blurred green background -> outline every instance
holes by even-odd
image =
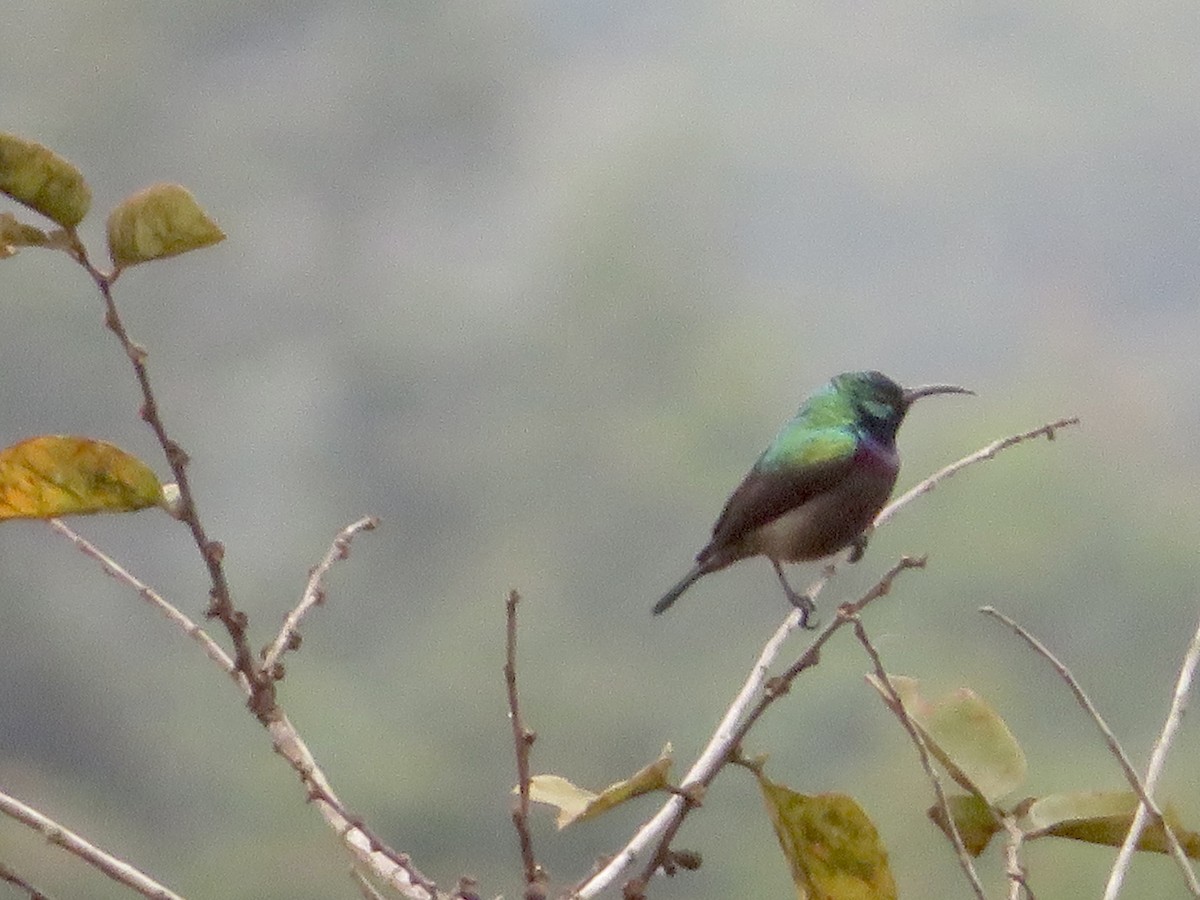
[[[1003,713],[1030,756],[1029,792],[1120,786],[1117,769],[1051,672],[975,609],[990,602],[1031,628],[1071,665],[1136,760],[1145,760],[1196,615],[1198,439],[1200,22],[1193,3],[887,3],[651,2],[19,3],[0,1],[0,128],[47,143],[86,172],[96,198],[82,235],[99,256],[108,208],[153,180],[182,181],[230,235],[219,247],[127,272],[116,293],[132,335],[145,346],[168,426],[191,454],[199,502],[261,645],[268,640],[338,528],[366,513],[384,521],[330,577],[330,602],[311,616],[281,692],[285,706],[349,805],[444,886],[470,872],[486,896],[519,894],[519,864],[507,812],[514,771],[501,677],[504,592],[522,590],[521,674],[526,714],[539,733],[534,766],[598,788],[650,760],[667,740],[689,764],[785,610],[768,564],[753,561],[705,580],[668,616],[652,621],[648,607],[688,566],[728,493],[802,395],[837,371],[877,367],[903,382],[958,381],[980,396],[919,405],[901,433],[901,488],[991,439],[1073,413],[1084,427],[1013,451],[946,484],[877,536],[866,559],[824,593],[823,610],[863,589],[902,552],[930,553],[930,568],[906,576],[867,621],[890,669],[923,678],[932,694],[970,683]],[[193,898],[352,898],[346,859],[229,685],[191,643],[43,525],[17,522],[0,530],[0,785]],[[955,861],[922,812],[932,799],[909,744],[861,678],[869,663],[846,637],[753,734],[747,750],[771,753],[768,774],[801,790],[848,790],[878,822],[904,897],[965,896]],[[61,255],[28,251],[0,265],[1,444],[42,432],[84,433],[114,441],[166,470],[138,413],[135,385],[85,275]],[[792,888],[750,776],[728,771],[677,841],[704,854],[704,869],[652,887],[659,898],[788,897]],[[207,602],[202,567],[182,527],[149,512],[73,523],[194,616]],[[129,896],[11,822],[0,822],[0,859],[58,898]],[[538,815],[537,849],[556,878],[574,881],[657,807],[651,801],[559,835]],[[1041,842],[1027,847],[1033,884],[1042,898],[1097,897],[1112,855],[1100,848]],[[1186,723],[1163,791],[1199,826],[1196,725]],[[1139,858],[1127,897],[1183,896],[1169,860]],[[1002,864],[993,850],[981,863],[996,891]]]

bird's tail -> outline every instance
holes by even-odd
[[[655,604],[652,610],[653,615],[658,615],[666,610],[696,581],[706,572],[697,564],[669,591]]]

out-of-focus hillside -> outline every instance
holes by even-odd
[[[667,741],[689,762],[785,609],[768,565],[756,561],[704,580],[667,618],[651,620],[648,606],[685,569],[729,491],[804,393],[839,370],[876,367],[904,382],[957,381],[979,396],[918,406],[901,432],[902,487],[994,438],[1073,413],[1085,424],[1054,443],[1022,447],[945,485],[877,535],[866,558],[825,593],[825,606],[867,585],[901,552],[929,552],[930,568],[906,576],[869,622],[889,666],[945,689],[968,682],[1001,708],[1031,756],[1030,792],[1119,785],[1118,773],[1058,683],[974,608],[991,602],[1032,628],[1074,668],[1137,760],[1146,755],[1197,608],[1200,226],[1196,211],[1200,22],[1190,4],[884,4],[429,2],[24,4],[0,0],[0,127],[49,144],[87,173],[96,198],[82,235],[99,252],[105,212],[131,191],[158,179],[184,182],[230,236],[220,247],[123,274],[116,295],[134,337],[146,346],[167,423],[190,453],[202,512],[226,554],[236,592],[265,643],[338,528],[368,512],[384,522],[334,574],[281,690],[284,703],[349,803],[444,885],[470,870],[487,896],[516,894],[518,867],[507,811],[513,772],[501,680],[503,594],[522,589],[524,704],[539,737],[534,765],[600,787],[644,763]],[[141,865],[187,897],[352,897],[343,857],[232,691],[191,645],[46,528],[22,522],[0,528],[0,778],[5,788]],[[843,640],[754,735],[750,752],[770,751],[772,776],[807,790],[849,790],[876,818],[905,896],[952,896],[962,888],[954,861],[922,814],[930,799],[911,750],[860,677],[869,663]],[[156,460],[130,375],[83,274],[55,254],[25,252],[1,264],[0,445],[46,431],[94,434]],[[729,772],[680,839],[705,853],[705,869],[655,886],[656,898],[781,897],[792,889],[751,780]],[[164,515],[79,521],[81,530],[194,615],[203,611],[208,586],[187,537]],[[0,857],[56,896],[125,896],[10,823],[0,823]],[[631,832],[638,810],[558,835],[539,817],[538,848],[556,877],[574,878]],[[1095,897],[1110,856],[1095,848],[1030,847],[1039,896]],[[1168,861],[1141,860],[1130,896],[1159,896],[1176,885]],[[1187,817],[1200,794],[1194,770],[1175,764],[1167,788]],[[1200,740],[1187,724],[1177,760]]]

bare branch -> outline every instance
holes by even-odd
[[[1111,753],[1116,760],[1132,790],[1149,810],[1155,821],[1162,825],[1171,854],[1181,869],[1193,895],[1200,898],[1200,887],[1185,852],[1151,796],[1149,789],[1142,782],[1115,735],[1068,668],[1044,645],[1025,629],[1009,617],[990,606],[984,606],[979,611],[1006,625],[1049,663],[1066,684],[1078,703],[1098,727]]]
[[[207,656],[232,678],[244,691],[248,691],[244,677],[235,670],[234,663],[227,653],[197,624],[154,590],[130,573],[118,563],[59,519],[52,519],[47,523],[55,532],[71,541],[80,551],[100,564],[104,573],[133,589],[143,599],[162,613],[188,636],[199,644]]]
[[[289,762],[327,822],[339,836],[355,858],[404,895],[419,900],[432,900],[441,896],[433,882],[420,873],[406,856],[386,846],[364,824],[349,813],[335,793],[303,739],[276,705],[264,724],[271,735],[275,750]],[[73,542],[83,552],[100,563],[106,573],[132,588],[145,600],[161,611],[187,635],[198,642],[206,654],[225,672],[232,677],[248,699],[253,694],[243,674],[235,668],[233,660],[200,628],[178,609],[60,521],[53,520],[50,527]]]
[[[1000,452],[1023,442],[1044,436],[1049,440],[1055,440],[1058,430],[1079,424],[1079,417],[1066,417],[1045,424],[1035,429],[1001,438],[941,469],[923,480],[887,505],[876,517],[870,528],[871,532],[889,523],[896,514],[918,497],[931,492],[940,484],[963,469],[980,462],[992,459]],[[853,552],[849,549],[833,556],[820,575],[810,586],[805,595],[814,600],[838,570],[840,562]]]
[[[859,616],[856,612],[852,616],[855,635],[871,660],[875,676],[887,692],[884,698],[887,705],[900,722],[917,751],[923,769],[933,788],[938,806],[942,812],[951,835],[959,863],[978,900],[986,900],[986,894],[962,838],[949,805],[941,780],[934,767],[924,738],[906,710],[883,665],[877,650],[869,639]]]
[[[1020,861],[1020,857],[1025,835],[1012,814],[1005,814],[1000,818],[1007,834],[1004,851],[1006,872],[1009,887],[1008,896],[1009,900],[1021,900],[1022,895],[1028,900],[1036,900],[1033,892],[1028,883],[1026,872]]]
[[[361,820],[350,813],[338,797],[304,741],[282,711],[276,708],[273,718],[267,724],[274,750],[286,760],[300,778],[308,794],[329,826],[337,833],[354,857],[390,886],[412,900],[441,900],[446,896],[412,864],[408,856],[387,846]]]
[[[104,554],[60,522],[52,522],[52,527],[101,564],[106,572],[136,590],[142,598],[155,605],[191,637],[222,670],[231,675],[247,697],[250,710],[271,735],[274,748],[296,770],[310,797],[356,858],[402,894],[416,900],[440,900],[444,895],[410,863],[406,855],[393,850],[345,810],[307,747],[276,702],[277,667],[280,656],[294,644],[300,619],[321,598],[321,581],[335,559],[344,556],[353,533],[375,526],[375,519],[360,520],[338,536],[328,557],[312,574],[304,598],[285,622],[275,645],[266,651],[265,665],[257,665],[249,645],[247,615],[235,606],[223,564],[225,546],[208,536],[200,518],[188,475],[189,456],[168,433],[150,382],[147,351],[131,339],[113,299],[112,287],[122,271],[119,267],[107,272],[95,267],[73,227],[65,230],[67,252],[86,270],[102,296],[105,313],[104,326],[117,337],[131,365],[142,396],[140,416],[153,431],[175,479],[179,497],[170,514],[188,526],[210,578],[208,617],[221,621],[233,645],[232,656],[224,651],[194,622]]]
[[[386,900],[383,894],[359,871],[353,869],[351,876],[364,900]]]
[[[11,885],[18,890],[23,891],[30,900],[52,900],[49,896],[39,890],[7,866],[0,862],[0,880]]]
[[[1168,715],[1161,733],[1154,746],[1145,781],[1145,793],[1130,831],[1114,865],[1105,893],[1105,900],[1114,900],[1120,890],[1122,882],[1145,825],[1153,794],[1164,767],[1166,759],[1183,716],[1200,655],[1200,624],[1199,622],[1184,657],[1174,691]],[[1183,862],[1185,876],[1194,896],[1200,896],[1192,868]],[[1176,844],[1169,828],[1165,828],[1166,834],[1171,835],[1172,847]]]
[[[189,455],[167,432],[152,388],[147,364],[148,352],[131,338],[120,316],[112,294],[112,286],[121,271],[103,272],[91,263],[83,246],[75,236],[72,254],[87,271],[101,294],[105,309],[105,325],[118,339],[131,365],[142,395],[140,416],[152,430],[163,452],[179,490],[179,503],[172,515],[187,525],[208,572],[210,581],[210,601],[206,616],[220,620],[232,641],[234,666],[250,687],[250,708],[264,723],[275,703],[274,682],[258,668],[251,650],[247,633],[247,615],[235,606],[223,565],[224,547],[220,542],[210,539],[200,519],[188,474]]]
[[[113,880],[152,900],[183,900],[183,898],[127,863],[100,849],[69,829],[7,794],[0,792],[0,811],[42,834],[48,842],[61,847],[89,864]]]
[[[1051,422],[1029,431],[1002,438],[959,460],[945,467],[919,483],[883,509],[876,518],[873,527],[877,528],[888,522],[895,514],[918,496],[931,492],[942,482],[969,466],[987,460],[993,459],[999,452],[1023,442],[1043,436],[1050,440],[1054,440],[1058,430],[1079,424],[1079,417],[1068,417]]]
[[[531,889],[544,896],[545,872],[536,860],[529,823],[530,767],[530,752],[537,733],[525,727],[520,714],[517,681],[517,607],[521,598],[516,590],[510,590],[506,603],[506,660],[504,672],[518,778],[518,800],[514,803],[511,815],[518,838],[524,873],[527,897]]]
[[[324,579],[335,563],[348,558],[351,542],[358,533],[375,529],[380,521],[375,517],[364,517],[343,529],[336,537],[322,561],[311,571],[305,590],[299,603],[287,616],[274,642],[265,652],[261,668],[267,677],[277,681],[276,667],[284,653],[299,643],[299,626],[304,616],[315,606],[323,603],[325,598]]]

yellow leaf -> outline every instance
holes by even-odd
[[[224,239],[225,235],[200,207],[187,189],[177,184],[158,184],[144,189],[122,201],[110,214],[107,224],[107,234],[110,253],[115,265],[120,268],[151,260],[168,257],[215,244]]]
[[[952,778],[965,789],[979,795],[988,803],[992,803],[1016,789],[1024,780],[1027,769],[1025,754],[1003,720],[981,697],[964,687],[930,703],[921,695],[918,680],[906,676],[890,675],[889,680],[897,692],[906,712],[922,734],[932,755],[945,767]],[[872,674],[866,680],[886,697],[886,689]]]
[[[802,900],[895,900],[897,892],[885,849],[873,824],[853,798],[842,794],[802,795],[771,781],[756,770],[756,775],[780,845],[790,865],[797,896]]]
[[[561,829],[577,821],[593,818],[635,797],[664,788],[669,784],[667,777],[672,764],[671,747],[668,743],[656,760],[628,778],[610,785],[598,794],[579,787],[557,775],[537,775],[530,779],[530,798],[535,801],[558,807],[557,827]]]
[[[613,783],[602,791],[578,816],[579,821],[597,816],[631,799],[654,791],[663,789],[668,786],[668,775],[672,764],[671,749],[668,744],[657,759],[627,779]]]
[[[965,850],[973,857],[978,857],[986,848],[993,836],[1000,831],[1001,826],[991,808],[982,798],[975,794],[947,796],[947,804]],[[926,811],[929,817],[948,838],[952,840],[952,833],[941,805],[935,804]]]
[[[82,220],[90,208],[91,192],[79,170],[45,146],[7,133],[0,133],[0,191],[66,228],[72,228]]]
[[[0,451],[0,520],[16,518],[43,518],[108,511],[130,511],[161,504],[163,491],[155,474],[141,461],[108,443],[75,436],[37,436]]]
[[[1019,823],[1029,836],[1052,835],[1102,845],[1121,846],[1134,820],[1139,803],[1137,796],[1131,792],[1111,792],[1083,791],[1048,795],[1032,803]],[[1200,835],[1183,827],[1176,812],[1168,806],[1163,811],[1164,817],[1187,855],[1192,858],[1200,858]],[[1169,850],[1163,824],[1151,821],[1144,830],[1138,843],[1138,850],[1165,853]]]
[[[577,819],[597,796],[595,793],[579,787],[561,776],[547,774],[533,776],[530,780],[530,800],[554,806],[560,810],[556,822],[558,828],[562,829]]]

